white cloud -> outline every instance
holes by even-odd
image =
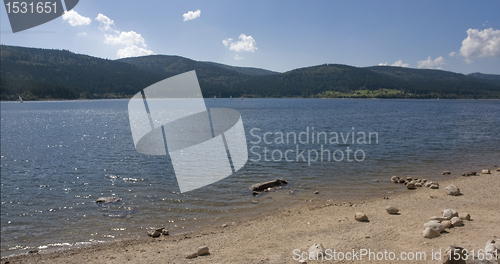
[[[147,47],[145,40],[140,34],[134,31],[130,31],[126,32],[124,31],[120,31],[116,29],[114,21],[108,17],[100,13],[99,13],[95,20],[99,21],[100,25],[99,30],[104,31],[104,43],[111,45],[124,45],[125,47],[118,50],[117,53],[117,58],[134,57],[154,54],[154,52],[150,50],[143,48],[137,46]]]
[[[76,11],[73,10],[69,10],[71,11],[66,12],[62,15],[62,19],[65,21],[69,21],[67,22],[72,26],[79,26],[88,25],[90,24],[92,20],[90,18],[79,15]]]
[[[122,32],[118,35],[109,35],[105,34],[105,38],[104,43],[114,45],[121,44],[129,46],[139,44],[143,46],[144,47],[146,47],[145,41],[143,37],[139,34],[133,31],[128,31],[130,32]]]
[[[433,60],[432,60],[430,56],[426,59],[428,60],[423,60],[418,62],[418,68],[423,68],[432,69],[436,67],[439,69],[443,69],[442,68],[438,66],[443,65],[445,65],[445,59],[442,57],[441,56]]]
[[[154,53],[150,50],[138,47],[135,45],[131,45],[117,51],[117,57],[120,58],[133,57],[149,55],[153,55]]]
[[[87,33],[85,32],[82,32],[75,34],[80,37],[86,37],[87,35]]]
[[[99,13],[97,17],[94,19],[100,22],[100,25],[99,30],[104,31],[112,30],[112,26],[114,26],[114,21],[109,18],[106,16],[100,13]]]
[[[228,38],[222,41],[222,42],[224,46],[228,47],[230,43],[231,43],[233,39],[232,38]]]
[[[467,31],[468,37],[462,41],[462,46],[460,50],[460,54],[464,57],[468,58],[487,57],[500,57],[500,30],[496,30],[492,28],[482,30],[474,29],[468,29]]]
[[[449,55],[450,57],[454,57],[457,53],[454,51],[450,52]]]
[[[410,67],[410,65],[406,63],[403,63],[402,60],[398,60],[400,61],[397,61],[390,65],[390,66],[405,67]],[[380,63],[377,65],[382,66],[387,66],[390,64],[387,62],[383,63]]]
[[[474,62],[470,59],[465,59],[465,61],[468,65],[469,64]]]
[[[240,34],[239,39],[239,41],[235,42],[230,38],[226,39],[222,41],[225,46],[229,46],[229,49],[238,52],[245,51],[254,52],[258,49],[256,46],[256,41],[251,36],[247,36],[244,34]]]
[[[234,59],[237,60],[241,60],[245,58],[243,57],[242,57],[237,54],[235,54]]]
[[[406,67],[409,67],[410,65],[406,63],[403,63],[402,60],[398,60],[400,61],[397,61],[390,66]]]
[[[193,20],[197,18],[198,17],[200,17],[201,13],[201,11],[199,10],[195,11],[188,11],[187,13],[183,14],[184,21]]]

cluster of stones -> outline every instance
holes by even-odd
[[[155,229],[148,231],[148,236],[156,238],[156,237],[160,237],[162,235],[167,236],[169,235],[169,231],[167,229],[163,228],[158,228],[160,229]]]
[[[418,187],[427,187],[433,189],[439,189],[439,184],[438,182],[428,181],[425,179],[421,179],[409,177],[404,178],[402,177],[396,176],[392,176],[390,180],[394,183],[401,183],[406,185],[407,189],[414,189]]]
[[[429,222],[423,225],[424,228],[423,235],[426,238],[432,238],[439,237],[444,230],[449,229],[453,227],[463,226],[465,221],[469,221],[471,217],[468,213],[462,213],[459,215],[455,210],[451,209],[447,209],[442,211],[442,216],[438,217],[439,216],[433,216]]]

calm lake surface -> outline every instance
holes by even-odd
[[[345,200],[381,196],[389,192],[401,191],[404,187],[390,183],[389,178],[394,175],[440,180],[442,171],[451,170],[453,175],[500,164],[500,100],[366,100],[344,99],[204,99],[208,108],[222,107],[236,109],[241,113],[248,145],[249,159],[245,166],[231,176],[208,186],[186,193],[180,193],[168,156],[149,156],[140,154],[135,150],[130,129],[127,108],[128,100],[105,100],[49,102],[1,102],[1,256],[26,252],[33,249],[50,250],[120,239],[145,237],[147,228],[166,226],[173,234],[208,225],[234,221],[239,218],[264,213],[313,198]],[[286,189],[253,197],[249,188],[253,183],[282,178],[289,181]],[[122,198],[121,202],[102,206],[94,202],[101,196],[114,196]],[[288,189],[294,190],[293,195],[288,194]],[[319,195],[312,194],[318,189]]]

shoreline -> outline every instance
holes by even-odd
[[[500,98],[428,98],[410,97],[408,98],[400,97],[342,97],[243,97],[246,99],[353,99],[372,100],[376,99],[385,100],[438,100],[494,100],[500,100]],[[24,100],[23,103],[30,102],[56,102],[79,101],[107,100],[129,100],[133,97],[125,97],[123,98],[102,98],[90,99],[86,98],[70,99],[55,99],[33,100]],[[19,100],[0,100],[0,102],[15,102],[19,103]],[[219,97],[216,99],[231,99],[228,97]],[[203,97],[203,99],[212,99],[214,98],[208,97]],[[238,101],[238,98],[233,98],[232,100]]]
[[[440,181],[440,189],[421,188],[386,194],[387,199],[376,197],[345,202],[329,200],[320,195],[315,199],[282,208],[266,214],[253,216],[227,223],[224,227],[220,225],[202,226],[193,231],[157,238],[131,239],[48,253],[38,253],[5,257],[1,259],[1,263],[28,263],[45,261],[52,263],[74,263],[89,262],[93,263],[154,262],[182,263],[187,261],[186,254],[205,244],[209,247],[211,254],[190,260],[194,263],[207,261],[218,263],[245,262],[282,263],[299,262],[293,259],[295,249],[304,252],[314,243],[322,243],[324,247],[348,252],[353,249],[370,249],[377,252],[384,248],[388,251],[398,252],[409,251],[420,251],[430,253],[439,249],[445,251],[448,245],[455,244],[469,250],[483,249],[487,239],[500,238],[500,227],[496,224],[500,216],[500,203],[495,193],[500,187],[500,172],[496,171],[497,167],[491,167],[491,174],[481,174],[469,177],[453,176]],[[473,221],[465,221],[464,226],[451,229],[437,238],[431,239],[424,238],[422,225],[430,220],[431,216],[439,216],[441,211],[450,208],[454,209],[460,213],[467,212],[471,215]],[[452,183],[456,184],[464,194],[460,196],[447,196],[444,190],[447,185]],[[366,223],[354,221],[354,214],[358,211],[363,211],[371,221]],[[401,215],[390,215],[385,212],[385,207],[390,205],[399,208]],[[429,263],[424,261],[412,263]],[[390,182],[381,184],[395,184]]]

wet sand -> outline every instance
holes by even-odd
[[[34,253],[2,259],[1,263],[174,263],[298,263],[299,254],[307,251],[312,244],[321,243],[325,248],[344,253],[346,258],[348,252],[363,252],[384,253],[389,258],[399,258],[404,251],[410,258],[414,252],[425,252],[425,259],[404,261],[410,263],[438,263],[436,252],[442,251],[441,258],[450,244],[458,245],[470,251],[484,249],[487,240],[500,238],[500,172],[490,167],[491,173],[467,177],[458,176],[440,181],[440,189],[420,188],[381,196],[363,200],[339,201],[330,201],[320,193],[314,199],[292,208],[286,208],[251,219],[228,223],[223,227],[219,225],[191,233],[110,243],[91,247],[44,254]],[[464,221],[464,226],[447,229],[441,236],[431,239],[422,237],[423,224],[429,221],[432,216],[441,216],[441,211],[450,208],[460,213],[466,212],[471,215],[471,221]],[[186,260],[187,255],[203,245],[209,246],[210,254]],[[361,259],[350,261],[330,261],[342,263],[381,263],[392,262],[385,260],[369,260],[367,255]],[[459,187],[463,195],[457,196],[446,195],[445,187],[452,183]],[[365,213],[369,217],[369,222],[359,222],[354,219],[354,214],[359,211]],[[397,215],[389,215],[384,208],[388,206],[396,206],[401,212]],[[306,263],[320,263],[308,259]],[[462,173],[452,171],[452,175],[458,175]],[[392,263],[404,262],[396,259]],[[394,184],[389,182],[379,184]]]

